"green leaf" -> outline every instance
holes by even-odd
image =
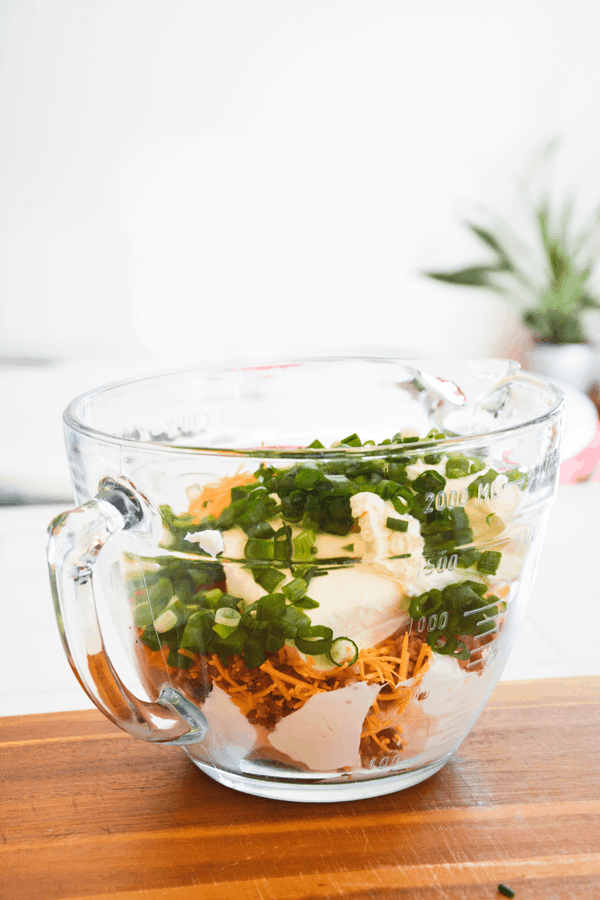
[[[565,278],[570,273],[570,261],[558,242],[554,241],[548,247],[548,258],[554,283],[558,287]]]
[[[489,275],[498,270],[493,266],[482,266],[470,267],[452,272],[427,272],[423,273],[428,277],[443,282],[463,286],[490,287]]]
[[[498,255],[500,264],[496,267],[504,271],[513,271],[513,265],[507,252],[496,236],[486,229],[483,228],[470,222],[466,222],[467,227],[480,238],[480,240],[484,243]]]
[[[543,200],[536,213],[536,217],[543,245],[546,250],[548,250],[550,244],[549,229],[549,205],[547,199]]]
[[[582,294],[580,298],[579,304],[582,309],[600,309],[600,303],[597,299],[586,294]]]

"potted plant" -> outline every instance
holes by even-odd
[[[533,370],[586,391],[594,380],[596,357],[596,348],[591,338],[593,320],[599,318],[600,303],[591,283],[600,248],[600,208],[584,226],[576,226],[574,219],[574,203],[569,199],[558,213],[553,213],[547,193],[539,202],[533,204],[533,241],[524,245],[502,222],[487,228],[467,221],[466,226],[486,248],[491,261],[450,272],[433,271],[422,273],[433,279],[455,285],[491,289],[515,305],[531,335],[532,345],[527,354],[528,365]]]

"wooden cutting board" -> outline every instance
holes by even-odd
[[[52,900],[59,898],[93,898],[97,900],[351,900],[498,900],[497,883],[509,884],[518,900],[600,900],[600,677],[501,684],[453,761],[428,781],[406,791],[371,800],[331,804],[299,804],[260,799],[229,790],[202,775],[179,749],[152,746],[131,739],[93,710],[0,719],[1,790],[0,897],[4,900]]]

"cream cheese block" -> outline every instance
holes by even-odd
[[[258,734],[257,729],[253,726],[227,693],[217,685],[213,685],[212,689],[201,709],[209,724],[209,732],[202,742],[202,746],[207,753],[216,763],[233,765],[237,767],[240,759],[245,757],[256,743]]]
[[[375,574],[368,565],[360,564],[351,567],[331,570],[327,575],[315,577],[311,580],[307,594],[319,604],[319,608],[305,610],[313,625],[322,625],[332,629],[334,637],[344,636],[354,641],[359,648],[371,647],[390,635],[407,622],[409,617],[402,603],[402,593],[398,584],[391,579]]]
[[[312,696],[303,707],[280,721],[267,739],[274,748],[315,771],[326,771],[349,767],[353,769],[361,766],[359,751],[362,727],[369,710],[381,689],[381,685],[368,685],[364,682],[359,682],[346,687]]]

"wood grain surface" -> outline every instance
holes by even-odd
[[[74,898],[93,900],[354,900],[498,900],[497,883],[509,884],[518,900],[600,900],[600,677],[501,684],[453,761],[427,782],[405,791],[375,799],[335,804],[295,804],[256,798],[224,788],[201,774],[179,748],[154,747],[127,737],[94,710],[0,719],[1,790],[0,897],[4,900],[52,900]]]

